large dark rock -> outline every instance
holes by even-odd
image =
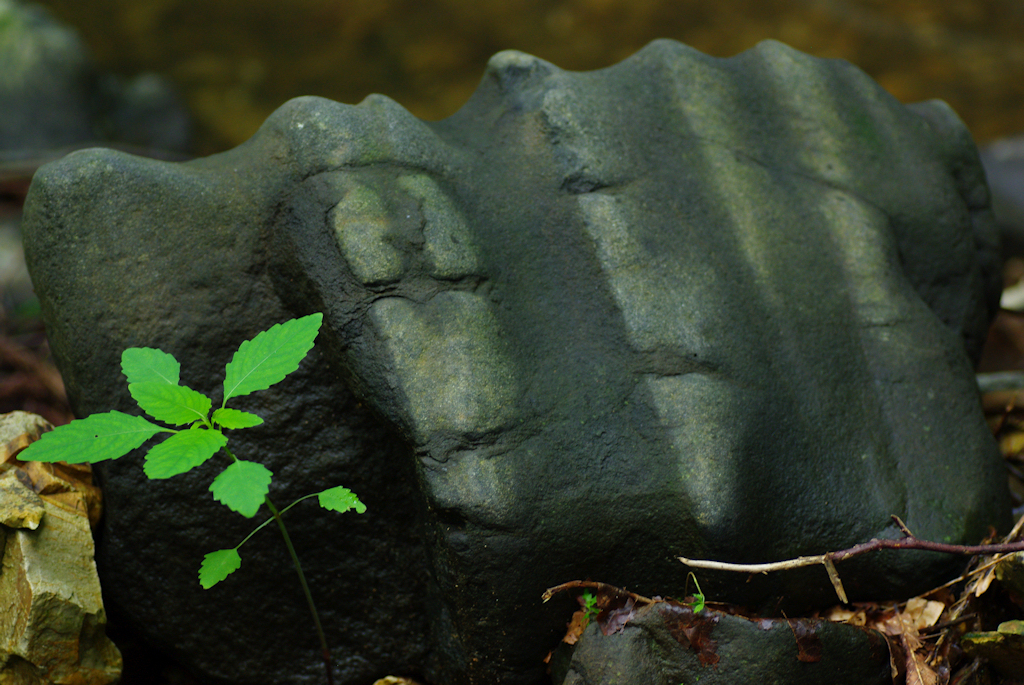
[[[216,395],[223,365],[240,341],[284,318],[323,310],[326,322],[313,354],[294,378],[244,404],[267,423],[238,437],[237,452],[274,470],[278,502],[338,483],[352,487],[369,506],[363,517],[297,511],[295,533],[346,684],[390,672],[422,672],[437,683],[533,683],[544,679],[542,658],[563,632],[572,600],[539,603],[544,588],[575,578],[595,578],[647,594],[683,595],[686,571],[675,555],[742,562],[777,560],[899,534],[889,517],[897,513],[921,538],[973,542],[1010,516],[999,456],[981,415],[972,370],[999,294],[998,242],[975,146],[953,112],[937,101],[904,108],[847,62],[816,59],[770,41],[731,59],[716,59],[662,40],[615,67],[573,74],[519,52],[497,54],[471,102],[447,121],[424,123],[382,96],[353,107],[308,97],[286,103],[248,143],[228,153],[184,164],[161,163],[103,150],[76,153],[38,173],[26,206],[26,248],[54,350],[78,414],[132,407],[117,365],[122,348],[146,344],[173,352],[183,363],[183,382]],[[204,491],[213,469],[147,484],[136,458],[101,467],[109,506],[99,553],[108,600],[147,636],[203,673],[237,683],[308,682],[320,668],[309,619],[279,540],[265,533],[246,546],[242,570],[210,592],[200,590],[194,572],[203,552],[238,543],[250,524],[218,507]],[[838,568],[852,599],[909,596],[956,572],[962,560],[930,553],[862,556]],[[794,609],[835,601],[825,573],[811,569],[762,577],[700,574],[701,588],[715,600]]]

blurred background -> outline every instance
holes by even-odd
[[[942,98],[958,111],[981,144],[1024,131],[1024,2],[1017,0],[480,0],[41,0],[56,18],[78,30],[100,70],[127,77],[150,71],[162,75],[178,88],[195,120],[194,152],[203,155],[232,147],[247,139],[274,109],[294,96],[317,95],[354,105],[370,93],[384,93],[422,119],[441,119],[455,112],[475,89],[488,58],[498,50],[515,49],[534,54],[564,69],[589,70],[613,65],[657,38],[673,38],[714,56],[731,56],[771,37],[813,55],[846,59],[859,66],[903,102]]]

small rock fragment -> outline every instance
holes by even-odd
[[[28,480],[19,469],[10,469],[0,477],[0,524],[12,528],[26,528],[34,531],[38,527],[44,511],[43,500],[23,480]]]
[[[0,415],[0,463],[7,463],[30,444],[39,438],[42,433],[52,430],[52,426],[43,417],[23,411],[17,411]]]

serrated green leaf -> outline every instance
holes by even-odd
[[[208,589],[223,580],[241,566],[241,559],[237,549],[224,549],[205,554],[199,573],[199,582],[204,589]]]
[[[357,496],[348,489],[342,486],[338,486],[319,493],[318,500],[321,507],[330,510],[343,513],[353,508],[358,513],[364,513],[367,507],[359,500]]]
[[[181,430],[149,450],[143,468],[145,474],[152,479],[165,479],[184,473],[205,462],[227,444],[227,438],[218,430],[197,429],[197,430]]]
[[[233,398],[269,388],[297,369],[299,364],[312,347],[322,322],[322,314],[318,313],[275,325],[248,341],[243,342],[227,366],[224,384],[224,403]]]
[[[216,424],[225,429],[239,429],[252,427],[260,425],[264,423],[262,418],[254,414],[230,408],[225,408],[221,407],[213,412],[212,421]]]
[[[183,425],[204,419],[208,416],[212,404],[210,399],[201,393],[182,385],[169,385],[160,381],[148,381],[130,384],[128,388],[131,395],[145,412],[154,418],[175,425]]]
[[[43,434],[41,438],[20,453],[18,458],[23,461],[82,463],[94,463],[109,459],[117,459],[138,447],[158,433],[167,429],[152,423],[142,417],[133,416],[116,411],[90,415],[84,419],[80,419]]]
[[[158,382],[171,385],[179,384],[180,365],[172,355],[161,350],[150,348],[128,348],[122,353],[121,368],[129,383]]]
[[[209,489],[216,500],[221,502],[230,509],[250,518],[255,515],[267,494],[273,473],[259,463],[245,461],[236,461],[215,478]]]

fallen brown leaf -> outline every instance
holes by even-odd
[[[603,634],[607,636],[617,633],[623,630],[627,622],[633,618],[635,614],[635,602],[632,598],[628,598],[624,606],[608,610],[599,617],[599,624]]]
[[[924,599],[923,597],[916,597],[907,601],[905,608],[902,615],[910,619],[917,631],[933,626],[938,620],[945,608],[943,603],[936,601]]]
[[[573,614],[571,620],[567,626],[566,634],[563,637],[563,642],[572,645],[576,644],[589,622],[585,610],[580,609]]]
[[[694,614],[691,608],[674,602],[663,602],[658,605],[659,611],[664,618],[672,636],[684,647],[694,650],[698,655],[698,659],[702,666],[716,665],[720,659],[716,652],[718,644],[710,637],[718,621],[718,617],[711,614]]]
[[[821,643],[815,630],[815,626],[811,625],[806,621],[786,619],[794,635],[798,649],[798,660],[807,663],[818,663],[821,659]]]
[[[913,651],[908,648],[906,651],[906,685],[938,685],[939,679],[938,675],[934,669],[926,663],[925,657],[916,651]]]

